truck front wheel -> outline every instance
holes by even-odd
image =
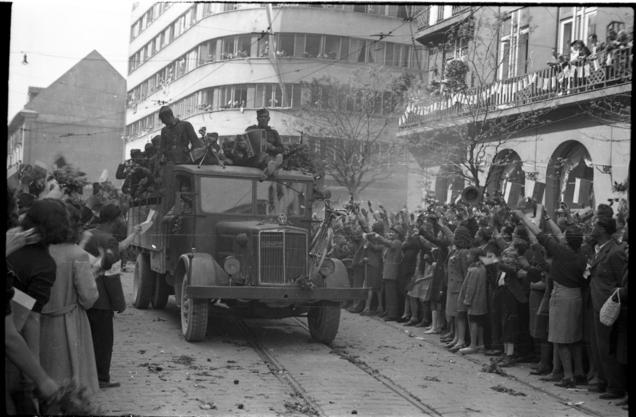
[[[185,275],[181,281],[181,289],[180,294],[181,300],[180,304],[181,320],[181,327],[184,338],[189,342],[195,342],[203,340],[205,337],[207,328],[209,305],[209,300],[205,299],[201,299],[191,298],[186,295],[186,289],[188,285],[188,281]]]
[[[330,344],[336,336],[339,326],[340,316],[340,307],[338,303],[322,302],[310,307],[308,314],[308,325],[311,336],[316,341],[327,344]]]
[[[156,274],[151,270],[149,256],[143,253],[139,253],[137,256],[134,273],[133,288],[133,305],[139,309],[146,309],[151,301],[155,288]]]

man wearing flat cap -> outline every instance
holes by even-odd
[[[626,368],[618,362],[616,357],[610,353],[610,341],[613,328],[606,326],[600,322],[599,316],[601,308],[605,302],[613,293],[615,289],[622,286],[622,280],[626,265],[627,259],[624,249],[618,245],[612,237],[616,230],[615,220],[606,208],[599,205],[591,234],[591,238],[596,242],[595,254],[589,264],[589,282],[593,313],[593,322],[592,329],[594,342],[592,346],[593,359],[596,364],[600,383],[590,387],[589,391],[601,393],[600,399],[615,399],[623,397],[626,392]]]

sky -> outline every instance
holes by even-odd
[[[13,0],[12,5],[9,74],[9,85],[8,122],[23,108],[27,101],[28,86],[47,87],[74,65],[93,50],[97,50],[107,61],[125,77],[127,72],[127,59],[132,0]],[[23,63],[25,53],[29,64]]]

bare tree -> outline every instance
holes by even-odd
[[[517,94],[514,103],[498,101],[493,85],[501,66],[507,64],[502,57],[497,57],[499,38],[498,34],[504,22],[503,17],[494,13],[471,14],[466,20],[450,27],[441,43],[428,45],[430,51],[453,51],[455,58],[449,60],[446,54],[432,53],[433,62],[441,66],[443,71],[433,69],[433,78],[427,85],[415,84],[407,93],[411,103],[417,103],[418,109],[430,109],[431,117],[425,123],[423,132],[408,137],[409,148],[415,156],[446,168],[451,174],[461,178],[476,186],[482,186],[480,176],[493,164],[505,164],[512,161],[493,160],[511,139],[548,122],[544,116],[549,110],[533,107],[530,100],[522,94]],[[523,111],[510,114],[509,107],[524,105]],[[446,103],[441,109],[434,107],[436,103]]]
[[[392,164],[396,163],[404,155],[404,147],[395,143],[392,139],[395,130],[396,110],[401,96],[408,86],[412,78],[409,74],[398,77],[393,76],[381,67],[374,67],[370,69],[356,72],[352,77],[343,81],[332,77],[323,77],[303,84],[304,95],[302,108],[295,112],[294,128],[303,131],[310,140],[318,141],[324,169],[338,184],[346,188],[353,199],[358,199],[359,193],[376,181],[390,177]]]

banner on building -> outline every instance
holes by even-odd
[[[592,181],[583,178],[573,177],[567,184],[563,196],[563,200],[568,204],[579,204],[586,205],[589,201],[589,199],[593,184]]]
[[[519,183],[509,182],[511,181],[506,181],[504,191],[504,199],[509,207],[516,207],[521,199],[523,198],[523,185]]]

